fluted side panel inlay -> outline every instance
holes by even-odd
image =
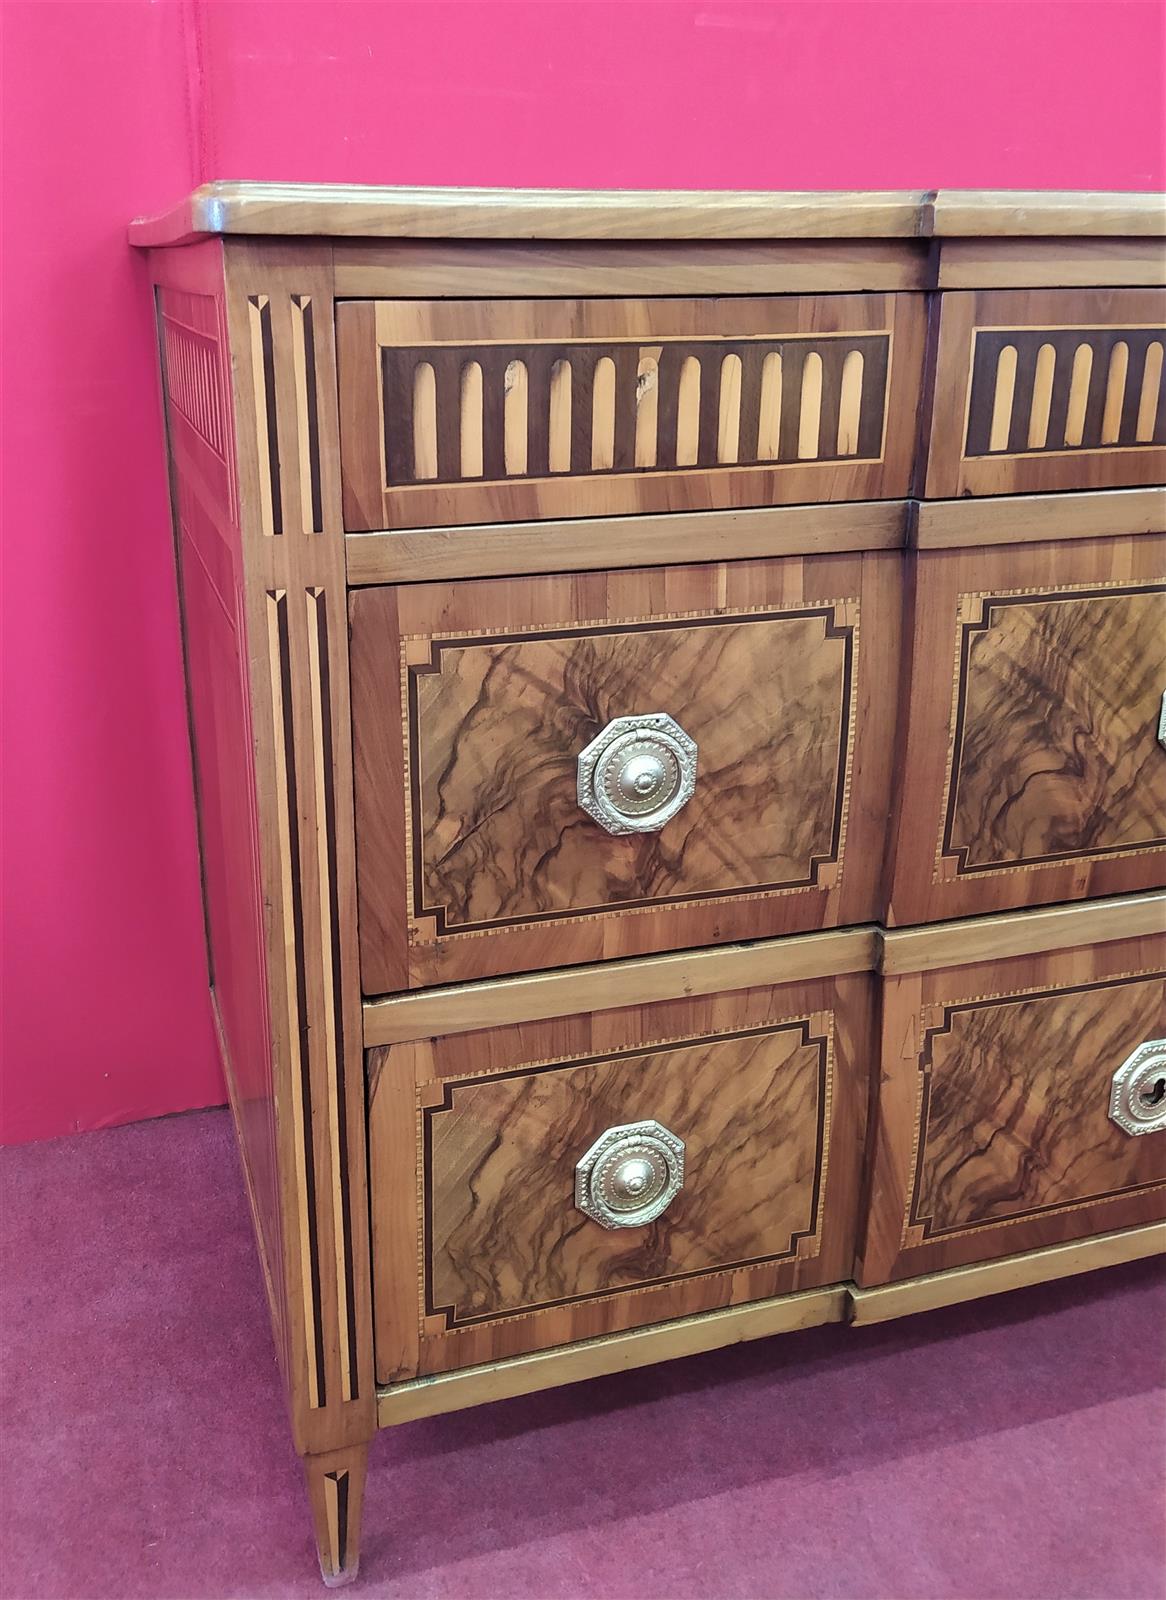
[[[161,318],[168,401],[179,412],[220,460],[227,461],[228,435],[219,342],[217,338],[186,325],[167,312]]]
[[[967,457],[1138,447],[1166,443],[1166,386],[1162,382],[1163,329],[1114,327],[1098,328],[1053,328],[978,329],[975,334],[965,453]]]
[[[881,456],[890,340],[886,333],[837,337],[643,342],[389,347],[381,349],[387,479],[389,486],[545,477],[549,474],[621,474],[829,460],[877,460]],[[522,401],[513,401],[520,372]]]

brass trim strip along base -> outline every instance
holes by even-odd
[[[1158,1223],[1056,1245],[998,1260],[973,1264],[874,1288],[848,1287],[851,1309],[850,1321],[856,1325],[866,1325],[1041,1283],[1166,1252],[1166,1223]]]
[[[1166,928],[1166,893],[1152,893],[994,915],[891,931],[872,925],[649,956],[367,999],[363,1005],[364,1044],[374,1047],[504,1025],[745,988],[876,970],[888,976],[1151,935]]]
[[[845,1320],[848,1302],[845,1285],[834,1286],[719,1310],[494,1363],[413,1380],[378,1390],[378,1421],[381,1427],[626,1370],[776,1334]]]
[[[870,1289],[842,1284],[699,1315],[480,1366],[412,1380],[378,1389],[378,1423],[384,1427],[761,1338],[833,1322],[863,1325],[1151,1256],[1166,1251],[1166,1223],[1154,1224]]]

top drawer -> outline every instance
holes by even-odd
[[[345,524],[357,530],[897,497],[908,493],[922,357],[923,298],[900,293],[762,298],[421,301],[347,301],[336,305]]]
[[[1166,384],[1162,383],[1166,292],[1158,288],[1096,291],[1064,290],[960,292],[943,295],[926,492],[929,497],[1031,493],[1152,484],[1166,478]]]

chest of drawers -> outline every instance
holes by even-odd
[[[171,215],[133,225],[155,284],[201,842],[211,990],[297,1448],[303,1456],[325,1581],[355,1574],[367,1448],[377,1426],[827,1320],[865,1322],[1151,1252],[1166,1233],[1166,1017],[1163,1013],[1166,684],[1166,260],[1160,197],[1077,195],[651,195],[335,189],[211,184]]]

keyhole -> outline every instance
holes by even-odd
[[[1152,1084],[1145,1087],[1140,1091],[1140,1100],[1148,1107],[1158,1106],[1166,1096],[1166,1076],[1160,1076]]]

